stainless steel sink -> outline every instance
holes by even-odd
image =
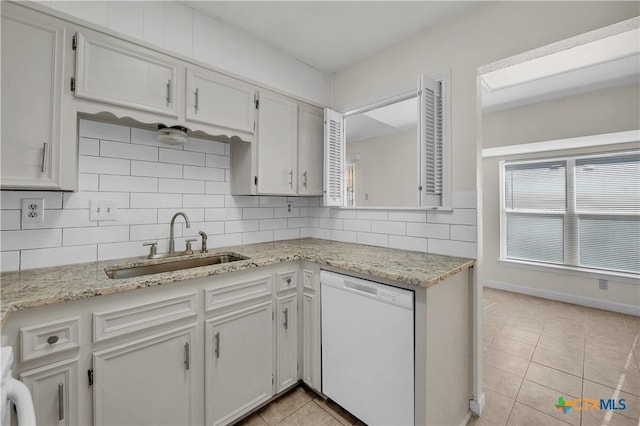
[[[218,255],[200,258],[180,260],[164,263],[148,265],[143,265],[126,268],[105,270],[106,275],[111,279],[118,279],[129,278],[147,275],[180,270],[204,266],[207,266],[244,260],[248,259],[248,257],[234,253],[229,253]]]

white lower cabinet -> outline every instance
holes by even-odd
[[[272,300],[257,303],[216,316],[206,321],[205,333],[205,417],[207,425],[227,424],[271,398],[273,381],[273,331]]]
[[[195,336],[195,325],[174,329],[93,353],[94,397],[94,425],[188,425],[194,423],[194,402],[193,371],[190,364]]]
[[[20,373],[20,379],[30,390],[34,403],[37,425],[42,426],[54,425],[58,426],[78,424],[78,397],[77,393],[78,365],[77,359],[72,359],[51,364]]]
[[[162,286],[14,312],[10,314],[2,328],[3,339],[17,354],[13,370],[29,388],[34,398],[38,425],[72,425],[76,424],[113,425],[224,425],[233,423],[282,392],[296,385],[304,370],[303,380],[314,389],[320,390],[319,357],[319,265],[305,263],[301,272],[299,262],[290,262]]]
[[[276,328],[277,362],[276,393],[280,393],[298,382],[298,341],[297,337],[298,333],[297,321],[298,317],[298,300],[296,292],[282,296],[278,296],[276,304],[277,308],[276,315]]]

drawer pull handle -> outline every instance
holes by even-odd
[[[190,368],[190,345],[188,341],[186,344],[185,342],[184,349],[185,353],[184,354],[184,363],[186,370],[189,370]]]
[[[284,316],[284,320],[283,325],[285,330],[288,330],[288,308],[285,308],[283,312]]]
[[[47,343],[50,344],[54,344],[58,342],[59,338],[57,335],[52,335],[47,338]]]
[[[167,105],[168,107],[171,103],[172,105],[172,96],[171,79],[169,79],[166,85],[167,93],[166,99]]]
[[[61,382],[58,386],[58,414],[59,420],[63,420],[64,418],[64,386]]]
[[[47,159],[48,143],[44,143],[43,146],[42,156],[41,163],[41,173],[45,173],[47,169],[46,168]]]

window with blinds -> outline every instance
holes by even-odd
[[[570,157],[560,159],[502,163],[502,258],[627,273],[640,273],[640,151]]]

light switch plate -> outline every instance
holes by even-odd
[[[44,223],[44,199],[22,199],[21,220],[22,224],[31,223]]]
[[[116,220],[116,200],[90,200],[90,221],[112,221]]]

